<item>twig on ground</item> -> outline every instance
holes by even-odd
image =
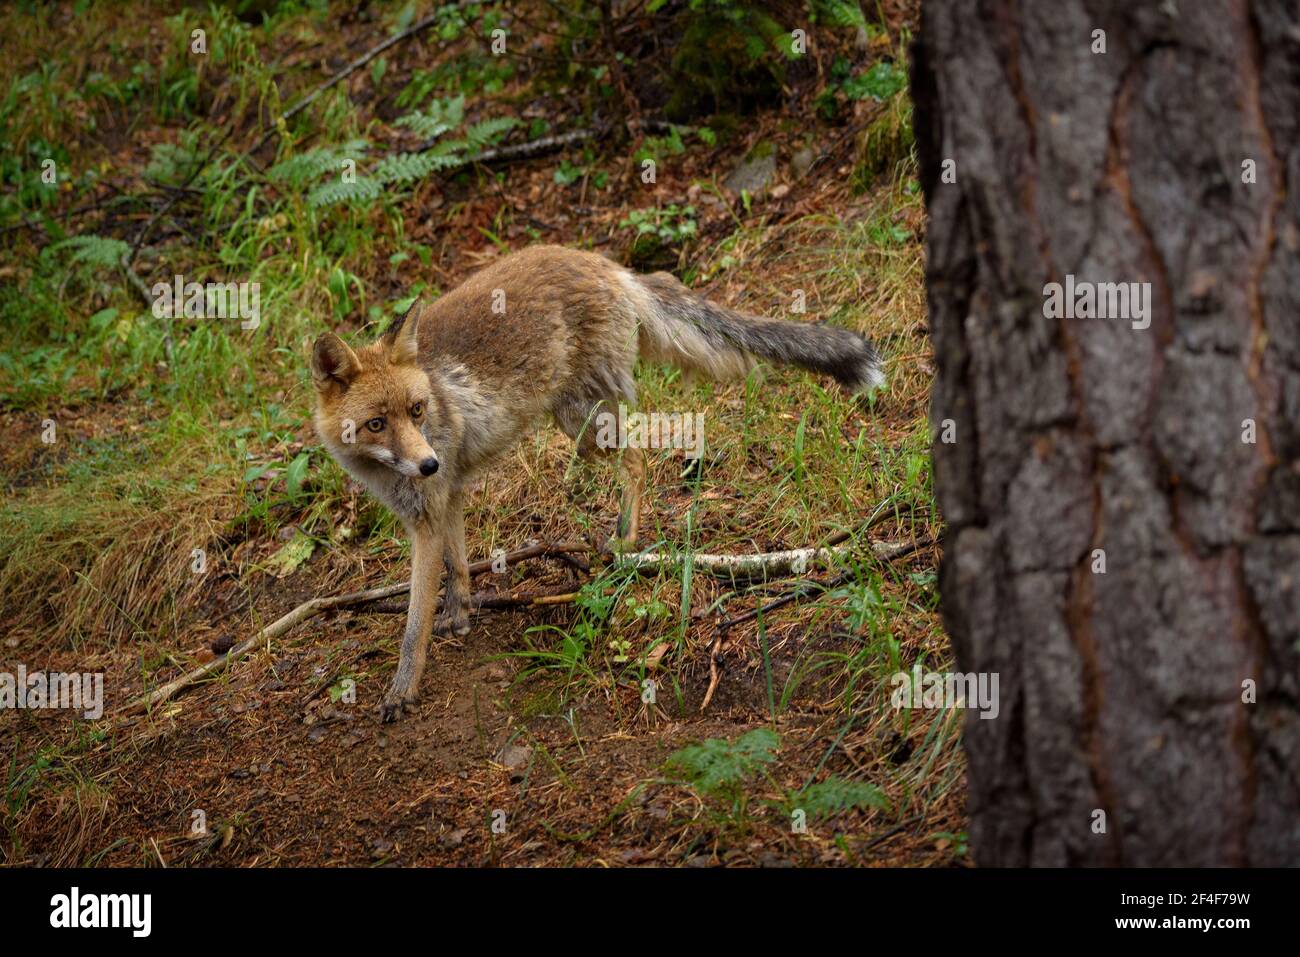
[[[154,297],[144,282],[134,270],[130,262],[130,256],[124,254],[120,262],[120,266],[128,283],[140,296],[147,308],[152,309],[154,305]],[[174,350],[172,335],[172,324],[169,317],[163,329],[163,342],[169,370],[174,374],[175,367]]]
[[[472,164],[487,164],[532,158],[558,151],[568,146],[595,138],[606,132],[607,126],[596,126],[544,137],[518,144],[487,149],[469,159]],[[419,144],[413,152],[424,152],[437,144],[438,138]]]
[[[573,585],[567,584],[555,588],[523,593],[477,592],[469,597],[469,609],[474,612],[571,603],[576,600],[578,593],[570,590]],[[380,602],[366,607],[361,612],[368,614],[402,614],[407,612],[409,605],[398,602]],[[437,607],[439,613],[442,609],[441,597]]]
[[[720,673],[718,665],[723,637],[723,633],[719,632],[709,653],[710,681],[699,709],[701,713],[707,708],[720,681]]]
[[[859,852],[873,848],[905,830],[922,819],[923,815],[918,814],[908,818],[892,826],[858,848]]]

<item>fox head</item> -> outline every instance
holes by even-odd
[[[362,467],[371,461],[412,479],[428,478],[439,470],[439,457],[427,440],[425,428],[434,398],[428,377],[417,362],[416,322],[408,319],[394,337],[384,337],[356,352],[334,333],[323,333],[314,343],[311,366],[316,395],[315,427],[324,445],[342,464]]]

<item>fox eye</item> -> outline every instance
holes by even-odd
[[[366,426],[371,432],[376,433],[381,432],[385,426],[385,421],[383,417],[375,417],[367,421]]]
[[[410,407],[410,414],[412,418],[419,418],[423,412],[423,403],[417,402]]]

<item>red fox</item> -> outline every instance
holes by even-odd
[[[460,635],[468,633],[468,570],[463,519],[465,492],[543,418],[550,416],[585,458],[618,451],[622,490],[616,536],[623,545],[636,543],[645,473],[643,451],[626,447],[622,434],[615,449],[602,448],[591,425],[597,413],[637,402],[633,368],[640,357],[721,379],[743,376],[762,358],[830,375],[853,393],[877,389],[885,383],[874,345],[854,331],[829,326],[748,316],[714,304],[692,292],[667,272],[641,276],[599,255],[555,246],[535,246],[505,257],[437,300],[417,302],[376,341],[356,351],[331,332],[316,339],[310,364],[316,393],[315,427],[323,444],[341,465],[398,515],[412,538],[412,570],[408,615],[395,677],[379,708],[382,721],[396,720],[416,699],[431,630]],[[448,570],[444,608],[436,623],[432,619],[444,562]]]

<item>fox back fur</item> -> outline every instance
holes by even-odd
[[[834,327],[744,315],[709,302],[666,273],[639,275],[595,253],[539,245],[503,258],[437,300],[417,303],[376,341],[356,351],[331,332],[316,339],[310,364],[316,393],[315,427],[322,442],[339,463],[398,515],[412,537],[411,597],[397,674],[380,707],[383,720],[394,720],[416,700],[430,631],[468,633],[468,571],[463,526],[464,492],[542,420],[550,416],[586,457],[618,453],[623,487],[616,535],[627,544],[636,542],[645,469],[642,451],[624,448],[624,435],[612,450],[596,443],[595,416],[637,403],[633,370],[639,357],[720,379],[741,377],[763,358],[829,375],[854,393],[884,386],[879,356],[870,342],[854,332]],[[445,607],[435,623],[433,614],[443,563],[448,569]]]

